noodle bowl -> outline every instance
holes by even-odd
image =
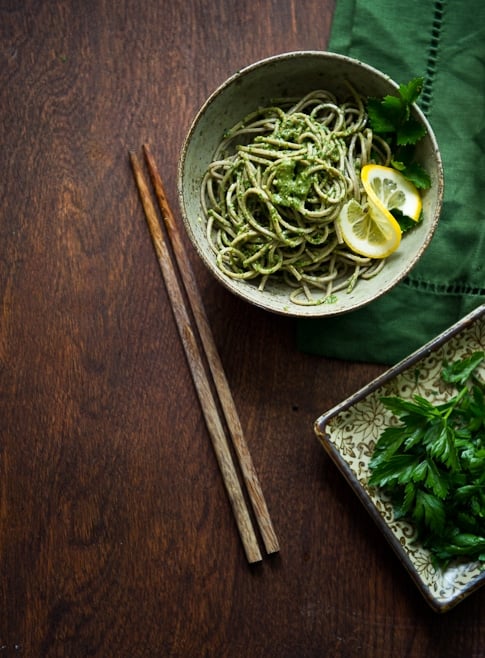
[[[196,249],[214,276],[230,290],[250,302],[275,312],[297,316],[333,315],[358,308],[389,290],[411,269],[429,243],[437,222],[442,198],[442,178],[441,161],[432,130],[419,109],[415,107],[416,117],[426,125],[427,135],[420,146],[419,158],[431,176],[431,187],[423,196],[423,220],[396,253],[385,260],[377,261],[354,254],[341,241],[335,221],[343,204],[351,198],[361,200],[364,193],[360,180],[360,168],[369,162],[389,165],[390,154],[386,143],[371,132],[366,122],[365,101],[367,97],[395,93],[397,85],[375,69],[345,57],[328,53],[304,52],[286,54],[258,62],[233,76],[212,95],[197,114],[185,142],[179,166],[179,193],[185,226]]]

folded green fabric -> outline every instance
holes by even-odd
[[[455,0],[442,1],[408,0],[405,4],[384,0],[337,0],[329,46],[329,50],[357,58],[387,73],[398,83],[405,83],[417,76],[425,77],[425,86],[419,104],[433,127],[442,155],[445,178],[445,189],[442,213],[434,238],[424,255],[405,280],[384,296],[364,308],[340,317],[325,319],[306,319],[297,321],[297,344],[300,351],[338,358],[387,364],[394,364],[448,327],[474,308],[485,302],[485,200],[483,192],[485,177],[485,5],[482,0],[470,0],[466,3]]]

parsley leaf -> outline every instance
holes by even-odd
[[[417,101],[420,94],[421,94],[424,84],[424,78],[418,77],[409,82],[408,84],[401,84],[399,87],[399,92],[402,99],[407,103],[408,107]]]
[[[396,143],[401,146],[410,144],[415,145],[420,139],[426,135],[426,128],[418,121],[411,117],[401,124],[396,131]]]
[[[403,116],[403,110],[402,103],[399,98],[392,96],[386,96],[382,99],[374,98],[369,98],[367,104],[367,112],[371,126],[374,132],[383,134],[387,133],[391,133],[395,131],[397,126],[401,123]]]
[[[472,374],[475,369],[480,365],[485,358],[485,352],[475,352],[469,357],[453,363],[445,363],[442,370],[442,377],[445,382],[462,384],[466,382]]]
[[[419,488],[416,493],[415,505],[412,514],[412,519],[417,523],[418,527],[428,527],[434,533],[441,533],[445,525],[446,514],[444,502],[435,496]]]
[[[418,77],[405,84],[400,84],[397,95],[387,95],[382,98],[369,98],[367,102],[367,112],[370,126],[374,132],[382,137],[390,145],[392,156],[392,165],[397,169],[417,187],[421,189],[426,189],[430,187],[431,183],[429,176],[420,165],[414,161],[414,147],[426,135],[426,129],[415,117],[412,113],[412,106],[417,100],[424,86],[424,78]]]

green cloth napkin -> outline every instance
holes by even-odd
[[[442,155],[445,178],[444,205],[435,235],[423,257],[404,280],[388,293],[366,307],[341,317],[298,320],[297,325],[297,344],[300,351],[338,358],[386,364],[396,363],[485,301],[485,147],[485,3],[481,0],[444,0],[440,1],[410,0],[404,3],[381,0],[337,0],[328,49],[359,59],[382,70],[400,84],[418,76],[426,78],[419,104],[433,127]]]

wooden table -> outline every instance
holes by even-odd
[[[192,117],[207,95],[232,72],[262,57],[293,49],[326,49],[334,3],[327,1],[147,0],[63,0],[0,1],[0,162],[0,401],[0,656],[51,657],[277,657],[485,657],[485,591],[478,592],[444,616],[432,612],[315,438],[312,422],[323,412],[379,374],[384,368],[299,354],[295,346],[295,321],[262,312],[231,295],[212,279],[191,249],[190,254],[210,321],[281,545],[281,553],[250,567],[246,561],[183,352],[131,172],[127,152],[149,141],[161,169],[168,195],[177,215],[176,170],[179,151]]]

